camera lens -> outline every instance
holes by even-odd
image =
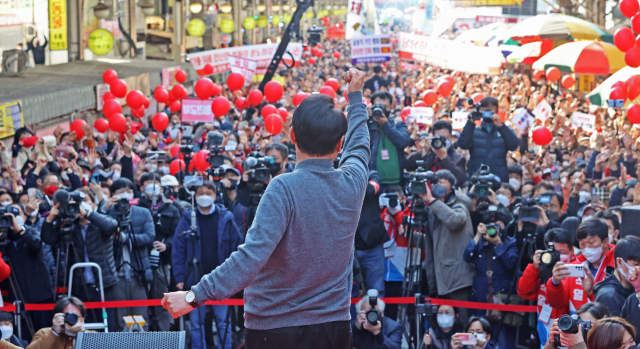
[[[561,316],[558,320],[558,328],[562,331],[566,333],[577,333],[578,327],[578,322],[577,315],[576,315],[571,316],[566,314]],[[576,316],[576,318],[572,317]]]
[[[439,138],[433,138],[431,144],[432,148],[437,149],[443,148],[444,144],[442,139],[438,137]]]
[[[78,315],[74,313],[67,313],[66,312],[64,321],[71,326],[74,326],[78,321]]]
[[[551,263],[552,259],[553,259],[551,253],[549,252],[543,252],[541,256],[541,262],[545,264],[547,264]]]
[[[487,230],[487,235],[491,237],[492,237],[496,236],[497,232],[496,228],[494,227],[488,227]]]

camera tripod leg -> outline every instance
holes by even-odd
[[[33,337],[35,333],[35,328],[33,324],[32,320],[30,316],[26,311],[22,312],[22,307],[25,303],[24,301],[24,297],[21,291],[20,287],[15,278],[15,274],[11,273],[9,276],[9,280],[10,286],[15,297],[17,297],[16,303],[20,303],[16,309],[16,314],[21,318],[24,316],[25,321],[29,330],[31,336]],[[9,259],[9,266],[12,271],[14,269],[11,262]],[[18,333],[21,335],[20,329]]]

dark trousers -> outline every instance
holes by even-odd
[[[304,326],[288,327],[266,330],[257,330],[245,329],[245,345],[246,349],[298,349],[302,348],[309,349],[353,349],[350,321],[337,321],[332,322]]]

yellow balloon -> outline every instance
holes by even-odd
[[[308,19],[312,19],[314,16],[313,12],[308,12],[307,11],[306,16]]]
[[[271,21],[273,25],[278,25],[281,21],[281,20],[280,16],[276,15],[275,14],[272,18],[272,21]]]
[[[222,21],[220,27],[221,31],[228,34],[233,32],[235,27],[235,24],[233,20],[227,18]]]
[[[263,28],[267,26],[268,22],[268,18],[266,16],[262,15],[258,17],[257,22],[258,27],[259,27]]]
[[[285,13],[283,16],[283,22],[286,24],[290,23],[292,19],[292,15],[288,13]]]
[[[190,20],[190,21],[187,28],[187,31],[190,36],[198,37],[202,36],[205,32],[206,28],[205,23],[202,19],[196,19],[198,18]]]
[[[251,30],[255,28],[256,24],[256,22],[254,18],[252,17],[246,17],[243,21],[243,28],[247,30]]]
[[[87,42],[89,49],[95,54],[100,55],[104,55],[111,51],[113,47],[114,41],[112,34],[108,30],[102,29],[95,29],[90,35]]]

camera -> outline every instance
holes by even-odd
[[[253,152],[247,157],[246,161],[252,171],[250,174],[250,180],[260,181],[264,182],[268,181],[273,173],[274,169],[275,159],[270,156],[262,156],[257,152]],[[277,168],[275,172],[276,174],[278,169]]]
[[[474,103],[473,99],[471,98],[470,97],[467,101],[468,104],[472,106],[473,106],[474,110],[470,113],[470,117],[474,120],[481,120],[483,116],[482,111],[480,111],[480,103]]]
[[[76,325],[79,319],[79,317],[77,314],[69,312],[68,312],[64,314],[64,322],[70,326],[72,326]]]
[[[486,225],[486,232],[489,237],[493,238],[499,233],[500,229],[500,227],[495,223],[490,223]]]
[[[321,28],[317,28],[314,24],[312,28],[307,30],[309,34],[308,43],[309,46],[314,46],[320,42],[322,41],[322,39],[321,35],[323,31],[323,29]]]
[[[382,319],[381,313],[375,308],[377,305],[378,291],[374,289],[367,290],[367,295],[371,309],[366,312],[365,315],[368,322],[372,325],[377,325]]]
[[[124,198],[120,198],[117,202],[115,206],[115,210],[120,214],[124,215],[128,215],[129,209],[130,211],[130,206],[129,199]]]
[[[426,190],[427,182],[436,183],[438,182],[438,179],[434,172],[430,171],[425,171],[423,167],[425,162],[422,160],[416,160],[417,167],[416,172],[412,173],[408,175],[409,183],[408,189],[410,194],[415,195],[425,194]]]
[[[216,168],[221,167],[224,163],[224,158],[222,154],[225,151],[225,147],[221,146],[212,146],[210,152],[208,160],[212,168]]]
[[[0,229],[5,228],[9,228],[13,226],[13,220],[11,216],[5,216],[6,212],[14,215],[15,216],[19,215],[19,209],[11,206],[7,206],[5,207],[0,207]]]
[[[397,193],[393,192],[387,192],[389,193],[384,193],[380,196],[388,199],[388,206],[393,208],[397,206],[399,201],[398,202],[399,199]]]
[[[73,217],[80,213],[80,203],[85,199],[85,194],[79,191],[75,191],[70,193],[63,189],[59,189],[54,195],[54,204],[60,204],[59,210],[60,212],[60,217],[63,219]]]
[[[372,110],[372,117],[376,119],[379,119],[383,117],[383,116],[387,116],[389,115],[389,111],[385,110],[387,109],[379,103],[377,103],[373,105]]]
[[[579,325],[582,325],[582,333],[585,343],[587,339],[587,335],[592,326],[591,321],[583,321],[577,314],[569,315],[566,314],[561,316],[558,320],[558,327],[562,332],[570,334],[574,334],[578,333]],[[560,343],[559,336],[560,335],[556,335],[555,341],[558,345]]]
[[[555,250],[554,243],[549,241],[548,245],[548,249],[543,251],[540,257],[541,263],[546,266],[554,266],[559,260],[560,262],[560,256],[559,251]]]
[[[447,141],[444,136],[438,135],[436,135],[432,138],[431,143],[431,147],[434,149],[440,149],[446,146],[446,141]]]
[[[539,219],[539,208],[535,207],[538,203],[535,199],[526,197],[527,198],[523,198],[517,212],[518,220],[522,222],[537,222]]]
[[[488,165],[482,164],[476,173],[473,174],[470,179],[470,183],[475,186],[474,190],[471,194],[476,197],[481,198],[487,198],[490,194],[489,189],[492,189],[495,193],[500,187],[500,182],[496,180],[496,176],[491,173]]]

